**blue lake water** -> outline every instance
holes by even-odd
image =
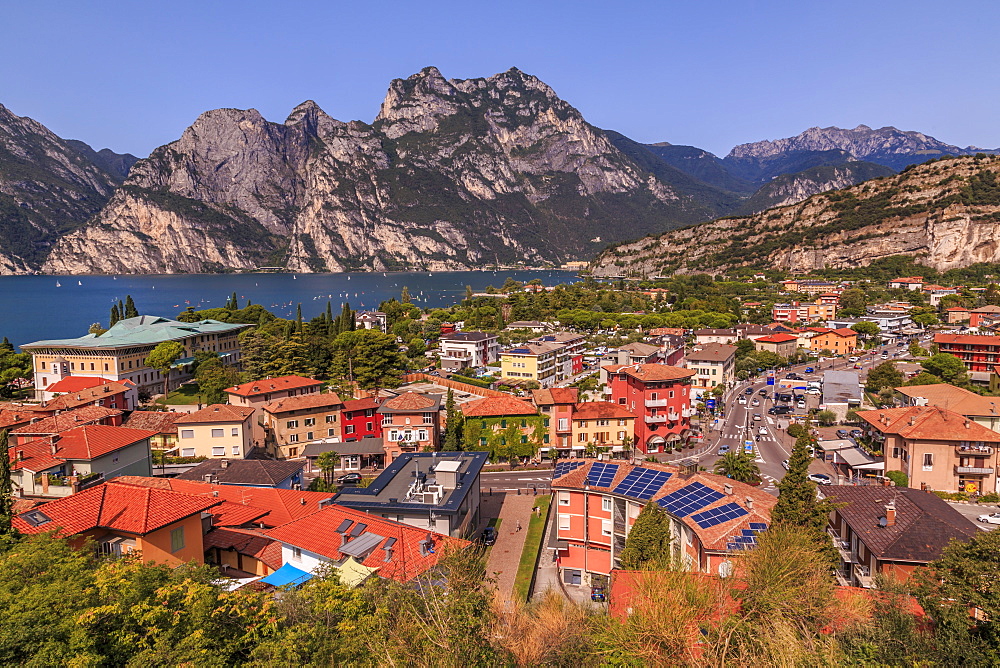
[[[266,307],[280,317],[294,318],[297,304],[302,303],[303,318],[307,320],[321,313],[331,300],[335,313],[346,300],[356,310],[376,309],[382,301],[399,296],[403,287],[407,286],[415,304],[424,307],[443,307],[462,301],[467,284],[478,292],[490,285],[500,287],[508,277],[525,282],[539,277],[546,286],[578,281],[575,271],[494,271],[382,273],[315,274],[138,275],[104,276],[0,276],[0,338],[5,336],[16,345],[47,339],[83,336],[92,323],[99,322],[107,326],[111,305],[131,294],[141,314],[175,317],[189,305],[199,309],[222,307],[233,292],[237,293],[241,307],[249,300]]]

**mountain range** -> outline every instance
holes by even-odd
[[[724,159],[692,146],[640,143],[613,131],[596,128],[541,80],[515,68],[487,78],[447,79],[431,66],[410,77],[392,81],[378,116],[371,122],[334,120],[310,100],[296,107],[282,124],[268,121],[255,110],[219,109],[203,113],[177,140],[140,159],[58,137],[31,119],[18,117],[0,105],[0,273],[158,273],[235,271],[267,266],[300,272],[361,270],[464,269],[495,263],[541,263],[593,257],[606,246],[728,215],[748,214],[799,201],[818,193],[892,175],[904,166],[934,158],[982,151],[948,145],[926,135],[889,128],[812,128],[793,138],[738,145]]]

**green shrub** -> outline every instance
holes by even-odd
[[[901,471],[886,471],[884,476],[888,478],[898,487],[908,487],[908,475]]]

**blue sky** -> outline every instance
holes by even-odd
[[[0,35],[0,102],[18,114],[35,118],[61,136],[142,156],[175,138],[204,110],[220,107],[258,108],[269,120],[281,121],[301,100],[314,99],[335,119],[372,121],[390,81],[435,64],[449,79],[487,76],[516,66],[543,79],[596,126],[620,131],[638,141],[690,144],[724,155],[734,144],[794,135],[811,126],[892,126],[925,132],[952,144],[1000,147],[1000,67],[1000,42],[991,34],[1000,23],[1000,4],[988,0],[844,2],[617,1],[398,2],[173,0],[164,3],[33,0],[6,4]]]

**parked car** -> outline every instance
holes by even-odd
[[[484,546],[491,546],[495,544],[497,536],[496,528],[488,526],[481,532],[480,541]]]
[[[822,485],[831,485],[832,481],[830,477],[825,474],[808,474],[808,480],[816,483]]]
[[[776,415],[777,413],[776,407],[771,407],[767,409],[767,414],[772,415]]]
[[[804,400],[801,400],[796,403],[796,408],[800,410],[805,410],[806,408],[806,404]]]
[[[1000,512],[994,512],[996,513],[985,514],[978,516],[977,520],[983,523],[1000,524]]]
[[[337,478],[336,482],[341,485],[346,484],[352,484],[360,483],[362,479],[361,473],[347,473]]]
[[[849,437],[849,432],[845,429],[838,429],[836,432],[837,437],[841,439],[845,439]]]
[[[810,395],[821,395],[823,391],[819,388],[809,388],[806,393]]]
[[[853,438],[859,438],[863,437],[864,434],[862,430],[858,429],[854,429],[850,430],[849,435]]]
[[[775,415],[785,415],[791,413],[791,407],[787,406],[778,406],[773,409],[775,411]]]

